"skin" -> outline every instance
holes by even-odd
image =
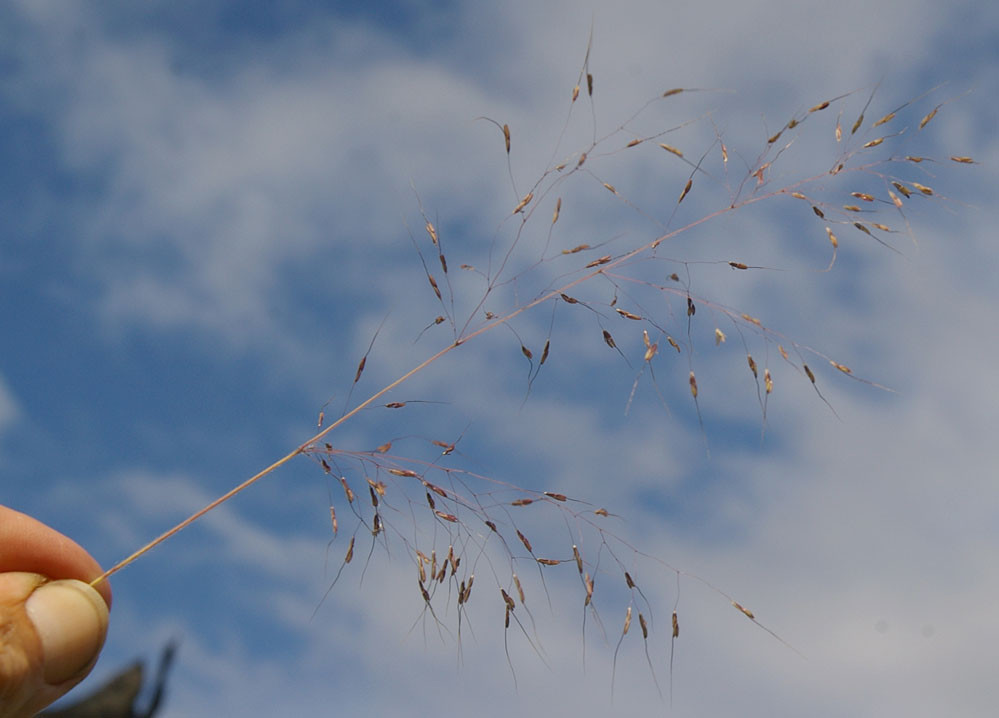
[[[85,661],[88,647],[101,645],[107,628],[107,612],[111,604],[111,590],[106,580],[91,590],[86,584],[103,573],[100,566],[84,549],[67,537],[27,515],[0,505],[0,718],[19,718],[33,715],[65,693],[88,674],[97,660],[97,651],[85,665],[79,665],[79,650],[61,645],[68,641],[77,648],[84,647]],[[73,628],[56,633],[60,650],[43,655],[42,638],[30,619],[44,592],[48,598],[85,598],[83,620],[78,620],[80,613],[66,612]],[[88,614],[86,605],[95,607]]]

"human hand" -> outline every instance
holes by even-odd
[[[110,587],[105,580],[93,589],[87,583],[103,573],[98,564],[83,548],[68,538],[25,514],[0,506],[0,718],[19,718],[32,716],[67,692],[87,675],[95,664],[106,635],[111,597]]]

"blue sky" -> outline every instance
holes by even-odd
[[[114,577],[115,604],[109,644],[89,686],[176,636],[182,643],[164,715],[421,715],[436,713],[606,715],[608,710],[663,711],[636,622],[611,666],[627,605],[654,619],[648,646],[659,683],[667,689],[670,614],[676,604],[682,627],[674,658],[672,710],[679,715],[990,715],[997,590],[996,377],[995,127],[998,12],[977,2],[812,2],[420,3],[355,5],[332,3],[95,3],[15,2],[0,10],[0,332],[0,500],[63,529],[107,566],[309,438],[322,406],[329,421],[453,340],[449,321],[419,333],[445,310],[464,321],[483,296],[482,273],[494,272],[525,218],[505,279],[472,317],[472,328],[580,275],[587,260],[618,255],[727,206],[744,178],[783,147],[759,194],[829,170],[839,155],[889,133],[880,156],[914,154],[942,160],[895,167],[896,176],[934,188],[895,211],[884,179],[867,172],[825,176],[801,189],[828,214],[822,222],[801,201],[783,195],[717,218],[661,245],[656,258],[618,268],[618,307],[649,317],[683,344],[678,356],[653,325],[622,320],[610,306],[615,287],[599,277],[571,291],[595,309],[548,303],[464,345],[380,401],[410,402],[404,409],[370,408],[328,437],[338,449],[362,451],[393,442],[381,468],[337,460],[358,495],[363,526],[317,463],[300,457]],[[408,457],[491,477],[464,487],[506,531],[513,560],[465,506],[462,528],[431,519],[421,487],[385,471]],[[477,580],[457,639],[456,588],[433,597],[443,628],[423,613],[413,548],[447,550],[449,532],[464,543]],[[419,207],[437,226],[450,268],[443,310],[430,289],[413,242],[442,281]],[[891,252],[850,226],[850,190],[878,196],[862,220],[892,225]],[[517,571],[529,599],[515,610],[544,661],[514,624],[504,653],[503,598]],[[365,475],[386,482],[385,531],[373,548]],[[583,641],[583,592],[570,550],[577,542],[598,586]],[[764,426],[746,350],[775,377]],[[507,484],[591,502],[508,507],[521,496]],[[593,95],[570,105],[592,27]],[[540,574],[512,531],[530,535],[537,554],[567,561]],[[653,384],[643,366],[642,327],[661,342]],[[605,519],[617,565],[588,521],[599,505],[620,516]],[[703,168],[682,204],[675,203],[693,169],[657,143],[673,144]],[[552,352],[527,397],[527,345],[537,361],[547,338]],[[729,605],[735,598],[808,659],[770,637]],[[353,534],[356,558],[323,601]],[[828,358],[895,392],[884,392],[836,372]],[[692,369],[698,378],[702,434],[687,383]],[[711,89],[681,94],[638,109],[671,87]],[[351,393],[357,363],[378,331],[361,380]],[[744,312],[764,320],[771,341],[737,317]],[[932,89],[882,128],[873,121]],[[835,266],[824,274],[830,256],[827,223],[840,241]],[[829,410],[807,381],[800,363],[810,362]],[[628,592],[622,571],[633,574],[650,602]],[[509,167],[500,130],[481,116],[511,127]],[[523,216],[510,212],[529,189],[538,193]],[[698,308],[687,334],[685,281]],[[792,116],[804,121],[760,153]],[[857,137],[848,130],[876,87]],[[461,441],[447,458],[429,441]],[[610,330],[631,366],[602,341]],[[559,252],[586,242],[596,248],[566,257]],[[942,102],[938,115],[920,131],[919,119]],[[341,527],[331,544],[331,498]],[[851,92],[816,114],[809,107]],[[737,271],[729,260],[770,269]]]

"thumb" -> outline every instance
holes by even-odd
[[[0,574],[0,718],[21,718],[33,715],[65,693],[83,679],[95,664],[106,635],[108,624],[108,609],[102,597],[90,586],[78,580],[49,581],[39,574],[12,572]]]

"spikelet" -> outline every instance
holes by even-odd
[[[919,124],[919,129],[921,130],[934,118],[941,106],[939,105],[933,109],[933,110],[923,117]]]
[[[678,200],[678,204],[682,202],[683,200],[689,192],[692,186],[692,179],[688,179],[684,188]]]
[[[852,370],[848,367],[837,362],[830,360],[830,364],[838,370],[848,375],[852,373]]]
[[[532,191],[525,195],[514,209],[512,213],[514,214],[518,213],[524,209],[532,200],[534,196]]]

